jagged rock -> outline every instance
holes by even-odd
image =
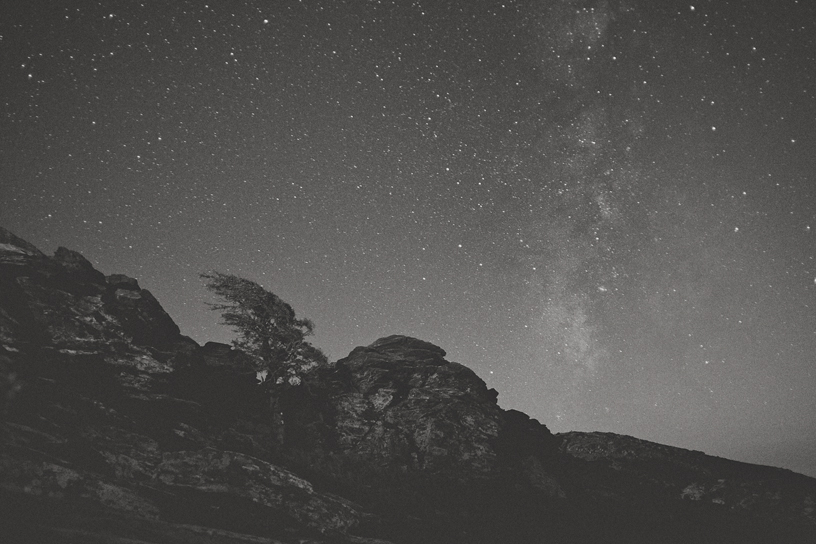
[[[499,435],[501,412],[481,379],[463,365],[446,361],[444,350],[426,342],[403,336],[392,336],[378,341],[365,348],[356,348],[348,357],[337,362],[337,372],[346,376],[346,383],[331,398],[337,444],[341,451],[365,457],[376,463],[398,465],[400,470],[419,470],[444,473],[448,475],[459,473],[461,478],[485,476],[495,469],[496,453],[493,444]]]
[[[107,291],[104,301],[109,312],[120,321],[134,343],[162,348],[168,348],[180,335],[179,328],[168,315],[149,291],[145,289],[134,290],[129,286],[125,287],[109,284],[112,289]]]
[[[14,255],[26,255],[30,257],[46,257],[41,251],[32,244],[18,237],[14,234],[0,226],[0,255],[4,258],[13,258]]]
[[[96,270],[88,260],[78,252],[61,247],[56,250],[53,258],[67,273],[69,277],[65,283],[68,284],[72,282],[78,283],[97,284],[104,284],[105,280],[105,275]]]
[[[41,253],[28,250],[23,255],[12,250],[0,251],[0,256],[10,253],[15,256],[15,266],[0,268],[0,285],[4,288],[0,300],[4,309],[0,323],[0,338],[5,338],[7,343],[18,341],[34,341],[66,349],[95,350],[113,342],[123,342],[165,349],[180,338],[179,329],[148,290],[134,289],[135,281],[129,282],[122,276],[110,282],[78,253],[60,247],[53,258],[44,257]],[[14,240],[5,234],[4,239]]]

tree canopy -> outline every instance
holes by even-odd
[[[222,300],[218,303],[207,303],[212,310],[221,312],[222,323],[233,328],[239,337],[232,344],[257,360],[259,370],[268,371],[272,377],[281,379],[288,373],[290,378],[296,375],[295,366],[316,363],[326,363],[326,358],[324,354],[306,341],[305,337],[314,333],[314,323],[308,319],[299,319],[290,305],[255,282],[235,275],[213,271],[199,275],[206,280],[205,286]]]

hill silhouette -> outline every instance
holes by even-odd
[[[816,542],[816,480],[782,469],[741,463],[611,433],[551,433],[545,425],[518,411],[501,409],[496,393],[465,365],[446,360],[444,349],[419,339],[394,334],[353,350],[348,356],[304,373],[300,384],[276,389],[259,383],[249,357],[227,345],[210,342],[202,346],[182,334],[158,301],[133,278],[99,272],[79,253],[60,247],[52,257],[0,228],[0,445],[0,539],[4,542],[187,543],[335,543],[810,542]]]

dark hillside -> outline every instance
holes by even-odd
[[[157,300],[131,277],[101,274],[80,254],[61,247],[52,258],[0,228],[0,513],[0,542],[189,543],[345,543],[734,542],[816,542],[816,480],[784,470],[740,463],[618,435],[599,433],[552,434],[546,426],[520,412],[499,407],[496,394],[468,366],[447,360],[443,348],[398,334],[355,349],[340,361],[308,370],[300,384],[282,387],[258,383],[250,358],[222,343],[200,345],[182,334]]]

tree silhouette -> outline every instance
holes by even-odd
[[[212,310],[221,312],[222,323],[233,328],[239,337],[232,344],[253,357],[257,363],[260,381],[264,381],[268,376],[280,381],[287,375],[291,384],[299,381],[298,368],[326,362],[326,355],[305,340],[306,336],[313,334],[314,324],[310,319],[298,319],[292,307],[275,294],[268,291],[255,282],[235,275],[213,271],[199,275],[206,280],[205,286],[223,301],[219,303],[206,303]]]

